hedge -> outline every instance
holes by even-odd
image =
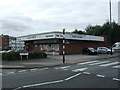
[[[20,53],[29,53],[28,59],[38,59],[43,58],[47,58],[47,54],[44,52],[36,51],[28,52],[24,51],[20,51],[18,52],[10,52],[2,53],[2,60],[10,60],[8,61],[13,60],[21,60]],[[25,57],[28,57],[23,55],[22,58],[24,60],[28,58]]]

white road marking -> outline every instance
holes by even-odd
[[[43,68],[39,70],[45,70],[50,68]]]
[[[69,70],[67,69],[62,69],[65,70]]]
[[[0,73],[0,76],[2,76],[2,73]]]
[[[58,68],[53,68],[56,69],[60,69]]]
[[[59,81],[55,81],[42,83],[30,85],[23,86],[23,88],[30,87],[38,86],[43,85],[55,83],[63,82],[65,80],[57,80]]]
[[[104,78],[105,76],[97,74],[99,75],[96,76]]]
[[[113,79],[113,80],[120,81],[120,79],[114,78]]]
[[[6,75],[10,75],[15,74],[15,72],[7,72]]]
[[[91,63],[100,62],[98,61],[90,61],[88,62],[79,63],[76,65],[82,65]]]
[[[27,70],[20,70],[22,71],[17,71],[20,72],[25,72]]]
[[[118,66],[113,66],[113,68],[120,68],[120,65],[116,65]]]
[[[91,74],[88,72],[82,72],[85,74]]]
[[[67,66],[63,67],[58,67],[64,69],[69,67],[71,66]]]
[[[98,66],[108,66],[118,64],[120,62],[114,62],[112,63],[104,64]]]
[[[30,69],[32,71],[37,70],[39,69]]]
[[[106,63],[111,62],[109,61],[102,61],[104,62],[99,62],[91,64],[89,65],[96,65]]]
[[[71,76],[65,79],[66,81],[76,77],[80,75],[82,73],[78,73],[78,74]]]
[[[86,68],[82,68],[73,70],[71,71],[76,72],[83,71],[87,69],[87,66]]]

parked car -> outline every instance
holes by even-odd
[[[5,53],[7,51],[0,51],[0,53]]]
[[[15,50],[7,50],[9,51],[5,51],[8,52],[15,52]]]
[[[106,47],[98,47],[97,50],[98,53],[101,54],[110,54],[111,50],[112,49],[110,49]],[[112,50],[112,54],[113,52],[114,54],[114,50]]]
[[[97,55],[97,51],[93,48],[85,48],[83,49],[82,50],[82,54],[95,55]]]

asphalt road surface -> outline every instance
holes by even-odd
[[[51,67],[41,68],[43,69],[37,68],[33,69],[15,70],[3,70],[1,75],[0,76],[2,76],[2,84],[3,90],[5,89],[3,88],[10,88],[15,90],[19,90],[25,88],[119,88],[120,84],[120,72],[119,74],[120,66],[120,62],[118,57],[116,58],[105,59],[99,60],[89,61],[73,64],[61,66]]]

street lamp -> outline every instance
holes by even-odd
[[[63,63],[65,63],[65,28],[62,29],[63,33],[63,46],[62,44],[63,48]]]
[[[110,54],[112,55],[112,37],[111,39],[112,34],[111,36],[112,32],[111,31],[112,31],[111,22],[112,18],[111,17],[111,0],[109,0],[109,7],[110,11],[109,9],[110,13],[110,23],[109,21],[110,24],[110,38],[111,50]]]

